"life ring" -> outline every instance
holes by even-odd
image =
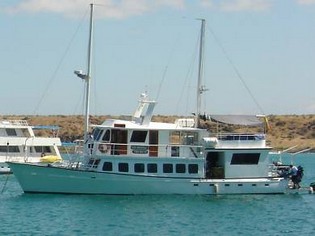
[[[98,148],[100,152],[105,153],[109,150],[107,149],[109,149],[107,144],[99,144]]]

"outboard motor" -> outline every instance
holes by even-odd
[[[300,183],[301,182],[304,175],[304,170],[302,166],[298,166],[297,169],[298,169],[297,174],[297,182]]]
[[[313,193],[315,190],[315,182],[312,182],[310,185],[310,191],[308,192]]]

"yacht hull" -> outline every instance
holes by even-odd
[[[13,172],[25,193],[41,193],[82,194],[113,195],[153,194],[193,194],[204,195],[243,194],[281,194],[285,193],[288,187],[288,181],[283,178],[226,179],[204,179],[182,178],[159,177],[155,176],[136,175],[99,172],[70,169],[62,167],[55,167],[47,165],[41,165],[25,163],[17,163],[11,162],[9,164]]]

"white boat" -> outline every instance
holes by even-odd
[[[266,146],[266,138],[265,133],[257,134],[234,134],[210,133],[205,129],[198,128],[199,116],[200,96],[204,89],[198,77],[197,105],[197,114],[194,119],[186,118],[176,120],[174,124],[153,122],[151,120],[156,102],[149,99],[145,92],[140,98],[138,107],[131,120],[108,119],[102,124],[93,126],[93,135],[88,135],[89,126],[89,100],[90,74],[93,22],[93,4],[91,6],[88,71],[86,75],[79,71],[74,72],[81,78],[85,80],[87,92],[85,130],[84,140],[85,146],[83,152],[85,162],[67,165],[18,163],[14,162],[9,163],[24,192],[29,193],[103,194],[243,194],[285,194],[289,188],[289,179],[278,175],[276,165],[271,164],[269,158],[270,147]],[[248,124],[261,124],[259,117],[255,116],[210,116],[219,123],[224,122]],[[200,39],[200,61],[202,61],[202,49],[203,37]],[[201,32],[204,32],[205,21],[202,20]],[[202,67],[200,62],[199,67],[200,71]]]
[[[27,162],[31,163],[44,162],[49,162],[60,161],[61,157],[59,151],[58,146],[61,146],[60,138],[56,137],[43,137],[35,135],[37,129],[42,129],[47,128],[52,130],[51,136],[54,136],[57,127],[53,126],[49,127],[37,126],[32,126],[28,124],[26,120],[2,120],[0,123],[0,174],[10,173],[10,168],[5,162],[11,161],[16,162]]]

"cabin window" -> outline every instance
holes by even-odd
[[[176,173],[185,173],[186,171],[186,165],[184,164],[176,164]]]
[[[30,137],[31,136],[29,130],[25,128],[23,129],[21,129],[23,134],[23,137]]]
[[[112,146],[111,151],[111,155],[126,155],[127,153],[127,137],[128,135],[127,130],[112,129],[111,132],[111,142],[116,144]]]
[[[113,169],[113,167],[112,162],[104,162],[102,170],[105,171],[112,171]]]
[[[93,158],[89,159],[88,166],[92,167],[93,168],[97,168],[98,165],[100,161],[100,159],[96,159]]]
[[[110,140],[110,130],[106,130],[106,131],[103,137],[102,136],[102,141],[109,142]]]
[[[158,144],[158,131],[154,130],[150,130],[149,137],[149,144]]]
[[[150,164],[147,164],[147,172],[150,173],[157,173],[157,164],[152,163],[148,163]]]
[[[19,147],[17,146],[0,146],[0,152],[6,153],[7,152],[11,152],[16,153],[20,152]]]
[[[232,165],[257,165],[259,161],[260,153],[234,153],[232,157],[231,164]]]
[[[147,134],[147,131],[133,131],[132,134],[130,141],[131,142],[145,142]]]
[[[39,153],[51,153],[51,148],[48,146],[36,146],[34,147],[36,152]]]
[[[95,159],[91,158],[91,160],[90,158],[88,164],[89,166],[92,165]]]
[[[136,163],[134,166],[134,172],[139,173],[144,173],[144,170],[145,168],[143,163]]]
[[[194,145],[198,143],[198,133],[196,132],[182,132],[181,135],[181,144],[186,145]]]
[[[173,157],[174,156],[178,157],[179,155],[179,147],[177,146],[172,146],[171,149],[171,156]]]
[[[95,168],[97,168],[99,163],[100,163],[100,159],[96,159],[94,162],[92,167]]]
[[[97,141],[100,139],[102,132],[102,130],[98,128],[96,128],[93,130],[93,134],[94,140],[98,140]]]
[[[128,163],[120,163],[119,162],[118,167],[119,172],[129,172],[129,168]]]
[[[16,130],[14,129],[9,128],[5,129],[8,136],[17,136]]]
[[[188,170],[189,174],[194,174],[198,173],[198,164],[189,164],[188,166]]]
[[[173,173],[173,164],[163,164],[163,173]]]
[[[178,131],[174,131],[170,133],[170,143],[173,144],[180,144],[180,132]]]

